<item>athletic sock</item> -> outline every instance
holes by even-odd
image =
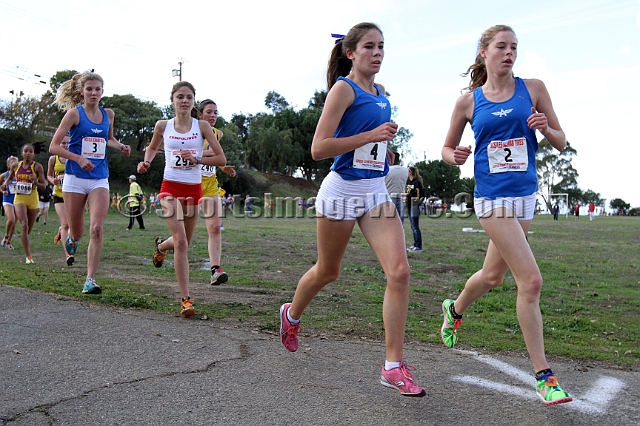
[[[211,267],[211,272],[212,274],[216,272],[217,272],[217,271],[220,267],[219,265],[215,265]]]
[[[385,360],[385,370],[388,371],[392,369],[400,367],[401,363],[402,362],[392,362]]]
[[[452,303],[449,308],[450,312],[452,315],[454,319],[458,320],[462,319],[463,316],[459,314],[456,313],[455,308],[453,303]]]
[[[286,314],[288,321],[292,324],[298,324],[300,323],[300,319],[296,320],[291,317],[288,309],[286,313]]]
[[[545,374],[553,374],[552,370],[550,369],[544,369],[535,374],[536,381],[537,380],[541,380]]]

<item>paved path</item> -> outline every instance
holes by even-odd
[[[281,345],[277,336],[240,329],[210,320],[186,319],[155,313],[104,308],[61,297],[0,285],[0,423],[10,425],[162,425],[177,424],[200,425],[531,425],[640,425],[640,373],[594,368],[580,371],[581,364],[553,363],[562,383],[577,399],[572,403],[546,408],[535,394],[529,362],[526,358],[494,356],[489,357],[427,345],[407,346],[405,357],[418,368],[414,377],[428,391],[425,398],[408,398],[379,384],[379,370],[385,354],[381,344],[302,338],[299,352],[289,353]]]

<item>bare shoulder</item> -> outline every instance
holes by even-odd
[[[154,130],[157,131],[161,131],[159,132],[163,133],[166,127],[167,123],[168,120],[158,120],[156,123]]]
[[[382,84],[378,83],[376,83],[377,86],[382,95],[386,96],[387,93],[385,88]]]
[[[546,87],[542,80],[536,79],[523,79],[524,82],[526,86],[530,93],[534,93],[537,94],[542,93],[547,91]]]

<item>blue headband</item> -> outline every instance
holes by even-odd
[[[345,37],[345,35],[337,34],[333,34],[332,32],[331,36],[334,38],[336,38],[335,44],[337,44],[342,41]]]

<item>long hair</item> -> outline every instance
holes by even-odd
[[[412,181],[417,179],[423,185],[424,185],[423,180],[418,169],[414,166],[411,166],[407,169],[409,169],[409,172],[413,177]]]
[[[83,103],[84,99],[82,94],[82,90],[86,82],[92,80],[99,80],[104,89],[104,82],[102,78],[99,74],[89,71],[77,74],[76,74],[69,80],[63,83],[58,89],[54,103],[63,111],[66,111],[75,107]]]
[[[352,61],[346,55],[346,50],[356,50],[357,44],[368,31],[372,30],[376,30],[382,34],[382,32],[376,24],[367,22],[363,22],[352,27],[344,38],[336,43],[330,54],[327,71],[327,82],[328,90],[330,90],[340,76],[345,77],[351,72],[352,66]]]
[[[487,74],[485,61],[481,54],[481,49],[487,49],[490,43],[497,33],[504,31],[515,33],[511,27],[506,25],[494,25],[488,29],[483,33],[478,41],[475,63],[470,66],[465,73],[461,75],[465,77],[470,75],[470,82],[468,88],[462,89],[470,92],[483,85],[487,80]]]

